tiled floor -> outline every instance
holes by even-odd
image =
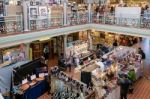
[[[150,92],[149,94],[150,90],[150,40],[146,39],[144,40],[143,40],[141,44],[138,44],[134,47],[138,47],[141,46],[141,47],[144,51],[146,55],[146,57],[144,67],[144,76],[136,82],[134,86],[134,90],[133,94],[129,94],[128,97],[128,99],[150,99]],[[54,66],[57,64],[57,57],[54,57],[56,58],[50,60],[49,63],[49,67]],[[43,96],[39,97],[39,99],[51,99],[50,96],[45,93]],[[77,76],[75,71],[74,73],[72,69],[72,72],[68,72],[67,70],[67,72],[69,75],[74,77],[74,78],[78,77],[78,74]]]

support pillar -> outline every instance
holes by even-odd
[[[64,0],[63,3],[64,12],[63,15],[63,21],[64,19],[63,25],[66,26],[67,24],[67,0]]]
[[[30,43],[26,43],[28,44],[25,44],[26,47],[25,52],[27,61],[28,60],[30,60],[30,53],[31,55],[30,50]]]
[[[88,37],[89,47],[90,50],[93,50],[93,45],[92,41],[91,30],[88,30],[87,33],[88,33]]]
[[[23,19],[24,23],[23,21],[23,27],[24,31],[29,31],[28,26],[28,13],[27,9],[28,11],[27,1],[23,1]]]
[[[91,3],[89,3],[88,6],[88,21],[90,24],[92,16],[91,13]]]
[[[66,53],[67,49],[66,51],[67,45],[67,35],[64,35],[64,58],[66,58]]]

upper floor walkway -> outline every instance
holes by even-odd
[[[45,17],[37,16],[39,15],[35,16],[40,18],[36,19],[27,19],[27,21],[28,31],[24,31],[24,26],[23,17],[21,16],[14,16],[0,17],[0,26],[1,24],[0,31],[0,48],[8,46],[16,45],[17,44],[30,42],[35,40],[39,40],[40,38],[47,37],[52,37],[60,35],[69,34],[75,32],[83,31],[85,30],[94,29],[100,31],[105,31],[114,33],[118,33],[122,34],[138,36],[146,37],[150,37],[150,16],[145,16],[141,15],[140,18],[133,18],[117,17],[113,14],[105,14],[97,16],[98,15],[91,14],[90,16],[87,14],[79,14],[76,16],[67,15],[67,18],[65,23],[64,20],[65,20],[63,16],[57,17],[49,17],[47,14]]]

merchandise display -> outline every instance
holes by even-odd
[[[61,97],[61,98],[63,97],[67,97],[67,99],[78,98],[76,97],[81,97],[81,99],[91,94],[94,90],[92,87],[93,86],[88,86],[80,81],[78,80],[76,80],[72,78],[68,75],[65,73],[61,71],[60,72],[57,66],[55,66],[55,67],[51,69],[51,80],[52,78],[51,86],[51,90],[53,94],[54,92],[53,97],[53,99]],[[68,93],[65,93],[66,92]]]
[[[3,67],[11,64],[14,63],[21,61],[23,61],[28,60],[26,58],[26,54],[24,48],[25,50],[25,46],[23,46],[23,49],[17,46],[18,47],[15,47],[3,49],[2,54],[2,58],[1,56],[2,60],[1,58],[2,62],[0,65],[0,67]]]
[[[29,99],[35,99],[41,95],[48,90],[48,70],[46,65],[42,63],[41,64],[41,59],[37,59],[35,60],[34,60],[21,66],[18,69],[18,67],[13,69],[12,80],[12,89],[13,95],[16,97],[14,98],[20,99],[18,98],[22,99],[26,99],[26,96]],[[33,93],[37,92],[37,94],[36,95]]]
[[[87,64],[93,59],[94,59],[93,53],[87,49],[89,48],[88,43],[89,42],[83,41],[81,41],[79,40],[75,42],[68,43],[67,52],[70,52],[65,54],[67,54],[66,57],[69,57],[67,58],[72,57],[73,57],[74,61],[76,66],[82,65],[86,65]]]
[[[106,56],[112,60],[118,59],[116,60],[121,59],[122,59],[126,57],[132,53],[136,53],[136,49],[135,49],[131,47],[120,46],[116,48],[112,51],[104,55]]]
[[[81,71],[91,72],[92,74],[92,82],[94,86],[94,87],[96,90],[96,97],[99,97],[100,98],[104,96],[107,97],[109,93],[116,88],[117,88],[116,84],[117,80],[116,77],[117,79],[116,72],[117,70],[115,69],[117,69],[115,64],[112,61],[108,60],[104,60],[102,63],[102,60],[96,59],[94,63],[82,69]]]
[[[84,66],[84,68],[78,69],[78,71],[75,68],[76,72],[82,73],[81,72],[81,71],[90,72],[92,73],[92,80],[94,87],[96,90],[96,96],[100,98],[103,97],[106,99],[109,99],[111,96],[111,99],[119,99],[120,95],[120,88],[117,83],[118,79],[119,76],[120,78],[120,75],[125,74],[129,75],[130,79],[134,81],[141,77],[141,55],[137,54],[137,52],[135,48],[128,47],[122,46],[120,46],[116,48],[115,49],[108,53],[103,55],[104,56],[99,59],[97,59],[93,60],[92,64],[87,65],[89,66]],[[135,76],[134,74],[133,70],[135,70]]]
[[[107,46],[103,44],[97,44],[97,49],[98,49],[96,53],[97,58],[99,58],[103,56],[105,54],[113,50],[114,49],[110,46]]]
[[[147,81],[150,80],[149,60],[150,56],[149,54],[150,44],[150,0],[73,0],[0,0],[0,55],[0,98],[26,99],[40,99],[44,98],[51,99],[123,99],[123,97],[139,99],[137,97],[148,99],[150,99],[147,91],[148,87]]]

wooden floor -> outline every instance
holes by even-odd
[[[150,99],[150,40],[146,39],[140,44],[136,46],[141,46],[141,47],[144,51],[146,55],[146,58],[144,64],[144,74],[143,78],[140,79],[136,82],[133,94],[129,94],[128,97],[128,99]]]
[[[128,99],[150,99],[150,40],[146,39],[140,44],[138,44],[134,47],[138,47],[141,46],[141,47],[144,51],[146,54],[146,58],[144,64],[144,76],[137,81],[134,86],[134,90],[133,94],[129,94],[128,97]],[[57,57],[54,57],[54,59],[51,59],[49,62],[49,67],[57,65]],[[51,99],[50,94],[49,96],[46,92],[45,94],[38,98],[39,99]],[[68,72],[67,70],[67,72],[69,75],[75,77],[73,78],[77,78],[78,74],[77,76],[75,72]]]

